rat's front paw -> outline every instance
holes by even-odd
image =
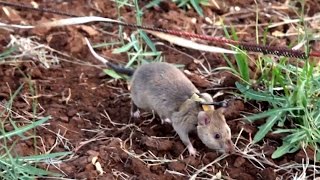
[[[161,119],[161,124],[167,123],[171,124],[173,122],[168,118],[164,118],[166,119]]]
[[[140,111],[138,110],[133,113],[131,113],[131,116],[137,119],[140,118]]]
[[[195,156],[197,155],[197,150],[193,147],[191,143],[187,146],[188,152],[189,150],[190,155]]]

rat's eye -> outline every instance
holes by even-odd
[[[220,139],[221,137],[222,136],[218,133],[215,133],[214,136],[215,139]]]

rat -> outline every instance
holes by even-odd
[[[216,150],[222,153],[230,153],[234,152],[234,145],[231,139],[231,132],[230,128],[226,122],[224,115],[225,108],[220,108],[215,111],[213,99],[211,95],[207,93],[201,93],[187,77],[184,73],[172,64],[164,62],[153,62],[143,64],[136,69],[125,68],[114,64],[106,60],[95,52],[87,39],[85,39],[93,56],[113,70],[118,73],[132,76],[129,83],[131,99],[131,116],[139,118],[139,108],[148,111],[155,111],[160,117],[162,124],[166,122],[170,123],[179,136],[191,155],[196,155],[197,153],[190,140],[189,136],[189,132],[196,130],[199,138],[208,148]]]
[[[165,62],[154,62],[142,65],[135,70],[122,68],[109,62],[106,64],[116,72],[125,74],[132,76],[130,84],[129,82],[132,102],[131,100],[131,115],[137,118],[139,117],[139,108],[148,111],[155,111],[159,116],[163,124],[165,122],[170,123],[179,136],[191,155],[196,155],[197,152],[190,141],[189,136],[189,132],[196,130],[199,138],[208,148],[216,150],[223,153],[230,153],[234,151],[234,146],[231,137],[231,131],[225,120],[224,114],[224,108],[220,108],[215,110],[213,105],[205,105],[205,111],[202,105],[201,107],[201,102],[209,103],[214,101],[209,93],[201,93],[185,75],[183,72],[173,65]]]

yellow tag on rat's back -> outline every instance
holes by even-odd
[[[202,105],[203,110],[207,112],[208,111],[212,108],[208,107],[211,105]]]

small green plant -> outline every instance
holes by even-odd
[[[121,42],[117,42],[110,44],[104,44],[107,45],[121,44],[123,45],[113,50],[113,54],[126,53],[129,60],[125,66],[127,68],[142,64],[147,63],[151,61],[161,61],[161,52],[157,50],[155,45],[144,31],[140,30],[137,30],[131,33],[129,37],[124,38],[122,32],[123,32],[122,27],[119,27],[119,34],[121,38],[122,36]],[[136,20],[137,24],[142,25],[142,19],[143,11],[139,8],[138,4],[138,0],[131,1],[123,0],[117,0],[116,2],[119,9],[124,6],[134,7],[136,12]],[[128,77],[121,75],[110,69],[105,69],[104,72],[115,79],[120,79],[124,78],[127,79]],[[119,20],[121,19],[120,9],[118,12]],[[95,45],[95,47],[100,46],[102,45]]]
[[[39,118],[37,118],[37,110],[38,104],[36,99],[32,99],[32,113],[34,118],[31,119],[23,118],[14,111],[13,106],[14,101],[26,84],[22,84],[13,94],[10,94],[10,98],[7,100],[3,100],[0,104],[0,175],[1,179],[9,180],[16,179],[33,179],[43,177],[56,177],[61,176],[61,174],[55,173],[39,168],[38,164],[48,164],[64,156],[69,154],[69,152],[49,153],[38,155],[36,145],[37,135],[36,128],[49,120],[50,116]],[[26,156],[21,156],[15,152],[17,143],[27,140],[30,140],[34,142],[34,155]],[[18,50],[14,47],[6,50],[0,53],[0,61],[4,62],[11,59],[11,55]],[[32,96],[37,96],[36,88],[34,86],[33,81],[28,81],[29,89]],[[12,127],[12,130],[8,130],[4,127]],[[29,78],[22,72],[26,79]]]
[[[68,152],[52,153],[39,155],[35,155],[22,157],[14,153],[15,146],[18,141],[31,139],[36,137],[34,136],[26,136],[25,132],[32,130],[39,126],[50,119],[50,117],[44,117],[38,120],[36,120],[27,125],[22,126],[18,126],[17,124],[18,119],[13,118],[15,117],[12,111],[12,105],[15,98],[22,89],[24,85],[21,85],[6,103],[2,103],[1,106],[4,110],[0,112],[0,150],[1,154],[0,159],[0,175],[1,179],[9,179],[7,180],[16,179],[33,179],[41,177],[46,177],[50,176],[57,177],[62,175],[56,173],[50,172],[37,167],[37,164],[42,163],[48,163],[53,160],[62,156],[69,154]],[[5,128],[8,125],[13,127],[14,129],[10,131],[6,131]]]
[[[250,78],[249,74],[250,70],[248,62],[249,60],[248,55],[243,51],[238,48],[233,46],[232,49],[233,50],[238,52],[238,54],[235,54],[233,55],[236,63],[236,66],[232,63],[230,59],[224,54],[223,55],[228,65],[228,67],[223,67],[215,68],[215,70],[228,70],[244,82],[245,82],[248,84],[250,84]],[[232,37],[235,40],[239,39],[238,38],[236,32],[234,28],[231,29]],[[226,37],[230,39],[231,37],[226,28],[224,28],[224,30]]]
[[[262,118],[267,118],[266,123],[260,126],[259,129],[254,138],[255,143],[262,140],[268,132],[272,131],[272,129],[276,125],[280,128],[272,133],[283,133],[287,135],[283,139],[283,144],[273,153],[272,158],[277,158],[287,153],[291,153],[296,151],[303,147],[310,145],[314,147],[316,151],[318,151],[320,140],[320,72],[320,68],[306,61],[303,67],[294,66],[283,60],[280,64],[269,62],[273,64],[270,68],[270,77],[265,79],[266,87],[270,87],[265,91],[257,91],[247,87],[237,82],[237,87],[248,99],[260,101],[265,101],[270,103],[272,107],[269,110],[246,118],[252,122]],[[289,122],[288,121],[295,125],[290,129],[284,129],[285,122]]]
[[[282,139],[282,145],[272,154],[272,158],[279,158],[285,154],[295,152],[301,148],[306,148],[308,145],[314,148],[318,161],[320,158],[319,148],[320,140],[320,68],[306,60],[302,67],[297,64],[289,63],[288,58],[283,57],[276,61],[270,57],[265,55],[258,58],[256,62],[256,70],[260,76],[255,80],[262,88],[258,90],[252,88],[253,83],[249,76],[248,57],[242,52],[234,56],[237,65],[232,64],[230,60],[225,56],[227,62],[230,67],[223,67],[218,69],[228,70],[241,79],[241,82],[236,83],[236,86],[245,98],[259,102],[268,102],[270,106],[268,110],[245,118],[252,122],[265,118],[266,120],[265,124],[261,125],[254,137],[254,142],[260,142],[269,132],[276,133],[281,133],[286,136]],[[234,29],[232,29],[232,39],[237,40]],[[264,33],[263,43],[266,43],[267,29]],[[226,36],[230,38],[228,31],[224,28]],[[298,42],[309,38],[299,38]],[[290,123],[290,129],[287,128]]]

